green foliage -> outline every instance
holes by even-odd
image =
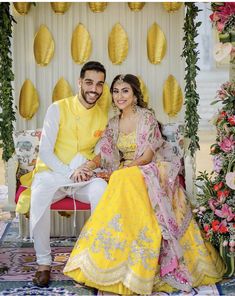
[[[198,194],[197,199],[198,206],[193,210],[196,215],[196,219],[204,232],[205,236],[214,246],[219,247],[222,241],[223,245],[224,246],[228,247],[229,256],[235,256],[235,198],[235,112],[235,82],[227,82],[222,84],[217,93],[214,103],[220,102],[222,107],[214,118],[214,123],[217,133],[216,142],[210,146],[210,153],[213,158],[213,170],[211,174],[209,174],[205,171],[200,173],[197,179]]]
[[[13,131],[13,123],[15,120],[15,113],[13,105],[12,84],[13,79],[14,81],[14,75],[12,71],[12,61],[11,44],[10,39],[12,36],[12,23],[14,20],[10,13],[10,2],[0,2],[0,45],[1,43],[0,50],[0,145],[3,149],[2,159],[7,162],[14,152]]]
[[[197,73],[200,69],[197,65],[198,57],[197,44],[194,39],[198,36],[197,30],[201,23],[202,22],[196,22],[196,18],[200,10],[197,7],[194,2],[185,2],[186,12],[183,30],[185,34],[183,38],[184,46],[182,55],[185,59],[186,63],[185,72],[185,103],[186,107],[185,116],[185,136],[190,139],[189,149],[192,156],[194,155],[197,149],[200,149],[199,142],[199,138],[197,134],[199,121],[200,118],[197,112],[197,109],[199,101],[199,96],[197,92],[196,77]]]

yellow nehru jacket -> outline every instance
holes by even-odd
[[[100,98],[101,102],[97,103],[92,109],[87,109],[79,102],[78,95],[55,102],[59,106],[60,115],[59,130],[57,135],[57,139],[55,144],[54,151],[58,158],[65,164],[69,164],[74,157],[79,153],[86,157],[88,159],[92,159],[95,155],[93,150],[106,126],[108,119],[108,110],[111,102],[106,98],[106,104],[102,100],[104,98]],[[31,186],[32,181],[34,174],[49,169],[38,157],[35,170],[21,177],[20,181],[23,186]],[[27,213],[30,205],[30,187],[21,193],[19,200],[17,204],[16,211],[20,213]]]

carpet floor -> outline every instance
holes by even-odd
[[[80,285],[71,280],[62,273],[63,268],[68,258],[72,248],[77,238],[53,238],[51,241],[51,245],[53,261],[50,286],[47,288],[37,288],[32,283],[32,278],[36,269],[36,260],[32,242],[28,239],[22,240],[18,234],[18,220],[5,222],[0,221],[0,295],[24,296],[27,295],[44,295],[48,296],[65,295],[97,295],[102,296],[115,295],[100,291]],[[192,296],[196,295],[207,296],[205,295],[211,296],[224,295],[235,296],[235,278],[227,279],[215,285],[193,289],[190,293],[180,292],[175,292],[170,294],[166,293],[153,293],[152,296],[161,296],[165,295],[178,296]]]

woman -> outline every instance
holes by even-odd
[[[116,116],[110,120],[101,142],[101,153],[85,165],[84,174],[91,175],[91,171],[101,166],[109,172],[113,172],[110,178],[108,186],[94,213],[84,227],[65,267],[64,273],[77,281],[98,289],[120,294],[150,294],[154,291],[161,291],[170,292],[177,288],[189,292],[193,286],[211,284],[221,279],[224,270],[224,266],[220,258],[211,245],[204,242],[197,225],[192,218],[191,212],[183,191],[178,182],[179,164],[176,159],[171,158],[171,166],[156,166],[157,155],[161,155],[160,159],[166,159],[168,155],[163,151],[167,151],[153,112],[147,109],[143,101],[138,78],[131,74],[115,76],[111,86],[113,102],[120,111],[120,115]]]

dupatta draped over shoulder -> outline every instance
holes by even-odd
[[[178,289],[189,291],[191,290],[191,281],[189,273],[183,261],[183,253],[179,241],[189,224],[191,219],[191,211],[188,204],[186,217],[180,226],[175,216],[172,205],[172,201],[174,190],[177,185],[177,178],[180,168],[180,160],[175,156],[169,154],[169,150],[166,143],[162,138],[157,121],[153,112],[147,109],[138,107],[137,111],[139,115],[136,134],[137,143],[134,159],[139,158],[148,147],[154,152],[153,161],[147,165],[139,166],[145,181],[152,207],[154,211],[161,230],[162,236],[161,251],[159,261],[161,278],[167,283]],[[115,116],[110,120],[102,138],[100,144],[102,167],[109,171],[113,171],[119,169],[120,163],[120,155],[116,144],[118,139],[119,131],[119,116]],[[164,158],[171,162],[171,168],[168,173],[168,178],[166,186],[161,186],[159,172],[156,163],[158,154]]]

